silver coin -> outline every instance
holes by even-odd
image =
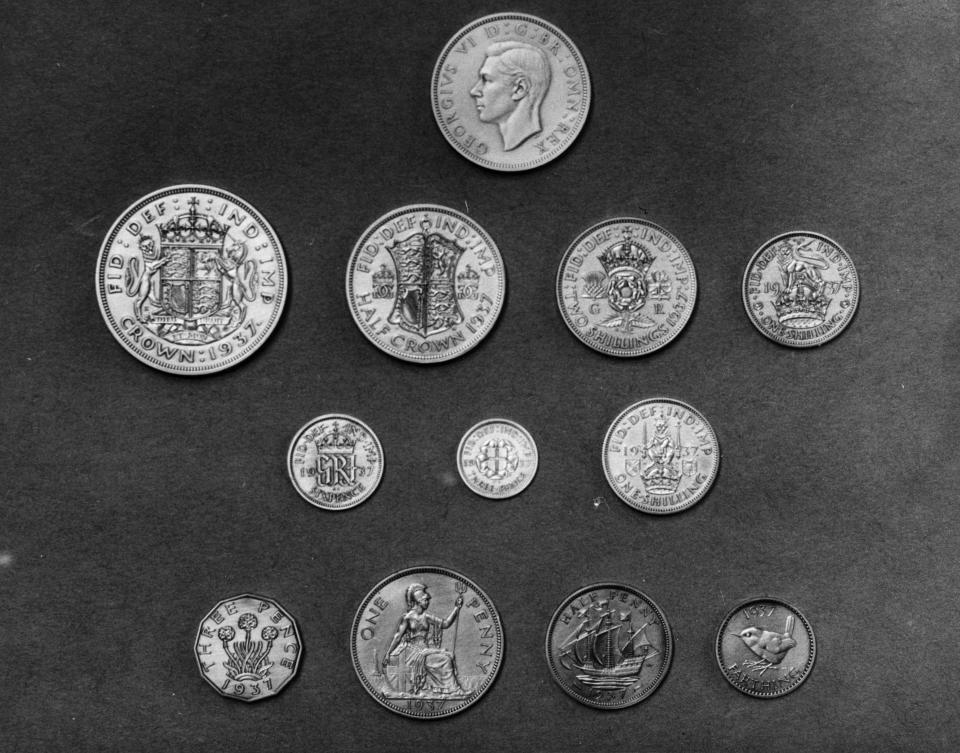
[[[302,645],[297,626],[293,618],[273,600],[249,594],[242,594],[220,602],[202,619],[193,650],[202,676],[221,695],[249,702],[263,699],[277,694],[295,675],[299,666]]]
[[[749,319],[762,334],[780,344],[795,347],[810,347],[820,345],[839,335],[853,318],[859,299],[859,279],[852,261],[838,243],[819,233],[799,231],[779,235],[763,244],[755,253],[748,264],[743,278],[742,297]]]
[[[503,171],[526,170],[551,161],[568,149],[583,128],[590,105],[591,91],[589,75],[580,51],[564,33],[540,18],[519,13],[504,13],[479,18],[456,33],[444,48],[436,64],[431,83],[433,110],[437,123],[450,145],[466,158],[487,168]]]
[[[101,312],[115,338],[137,359],[164,372],[189,375],[213,373],[238,363],[258,349],[274,329],[283,310],[287,286],[286,264],[282,248],[274,230],[252,206],[224,190],[200,185],[177,185],[153,192],[131,205],[111,227],[101,248],[97,266],[96,289]]]
[[[475,703],[491,686],[500,668],[504,649],[504,636],[499,616],[488,596],[470,580],[451,570],[439,567],[418,567],[400,571],[383,580],[368,594],[359,607],[352,628],[351,638],[354,667],[363,686],[378,702],[390,710],[406,716],[429,719],[452,715]]]
[[[518,495],[531,483],[538,467],[538,454],[536,444],[527,430],[515,422],[504,419],[488,419],[477,424],[469,429],[460,441],[457,453],[457,467],[463,482],[475,493],[491,499],[503,499]]]
[[[316,418],[304,425],[295,435],[288,450],[287,467],[291,481],[300,495],[314,506],[329,510],[344,510],[360,504],[371,496],[379,484],[383,474],[384,456],[380,442],[370,427],[357,418],[341,414],[328,414]]]
[[[478,224],[462,213],[439,205],[419,204],[399,208],[378,219],[360,237],[348,262],[346,289],[351,314],[363,334],[378,347],[394,357],[413,362],[441,362],[457,357],[474,347],[488,334],[498,317],[503,303],[506,283],[504,264],[496,244]]]
[[[617,583],[599,583],[578,590],[563,602],[551,619],[546,635],[546,657],[553,678],[567,694],[586,705],[604,709],[619,709],[638,703],[653,693],[665,678],[672,659],[673,643],[670,627],[661,609],[647,596],[633,587]]]
[[[693,505],[707,493],[718,471],[720,456],[718,441],[712,427],[698,411],[685,403],[667,398],[652,398],[635,403],[620,413],[609,427],[604,440],[602,454],[603,467],[608,482],[618,497],[631,506],[644,512],[658,514],[676,513]]]
[[[571,244],[561,260],[556,283],[558,305],[567,327],[584,343],[599,352],[624,357],[645,355],[666,346],[681,332],[692,314],[697,294],[697,280],[692,260],[680,241],[661,227],[642,219],[622,217],[601,222],[585,231]]]
[[[716,657],[724,677],[741,692],[760,698],[772,698],[784,695],[796,689],[810,675],[816,655],[816,643],[813,631],[808,621],[796,608],[779,599],[755,599],[740,604],[725,617],[718,632],[716,643]]]

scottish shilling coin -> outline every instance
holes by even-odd
[[[261,346],[276,325],[284,305],[287,283],[284,253],[273,229],[251,205],[220,189],[197,185],[179,185],[156,191],[132,204],[112,226],[101,248],[97,269],[97,296],[102,313],[116,339],[138,359],[158,369],[177,374],[204,374],[219,371],[245,359]]]
[[[465,484],[478,495],[494,499],[504,499],[520,493],[531,483],[538,467],[538,454],[536,445],[530,433],[517,423],[504,419],[490,419],[481,422],[469,429],[460,442],[457,453],[458,470]]]
[[[299,429],[290,445],[287,460],[288,473],[296,489],[302,497],[315,506],[330,510],[342,510],[356,506],[371,496],[381,480],[384,463],[383,450],[377,437],[367,425],[354,417],[330,413],[314,419]]]
[[[673,651],[672,634],[663,612],[649,597],[631,586],[614,583],[600,583],[578,590],[563,602],[551,619],[546,636],[546,656],[553,678],[565,692],[584,704],[602,709],[618,709],[640,702],[653,693],[663,680],[669,668]]]
[[[421,718],[439,718],[459,712],[474,703],[489,689],[499,670],[504,650],[503,632],[499,616],[490,599],[470,580],[453,571],[438,567],[420,567],[400,571],[382,581],[365,598],[357,612],[352,629],[353,663],[359,679],[370,694],[385,707],[403,715]]]
[[[468,216],[442,206],[423,204],[402,207],[385,215],[372,224],[359,239],[348,262],[346,289],[351,313],[362,333],[379,348],[400,359],[417,362],[437,362],[449,360],[473,348],[492,328],[501,310],[505,289],[505,270],[499,250],[488,234]]]
[[[249,594],[242,594],[218,603],[201,622],[195,643],[195,655],[203,678],[222,695],[249,702],[269,697],[278,693],[297,672],[301,654],[301,642],[296,624],[291,616],[273,600]]]
[[[707,493],[717,473],[720,457],[718,441],[712,427],[698,411],[683,402],[666,398],[654,398],[638,402],[621,412],[609,427],[603,443],[602,460],[606,478],[616,494],[630,506],[647,513],[663,514],[679,512],[695,504]]]
[[[534,16],[510,13],[491,15],[477,20],[460,30],[446,45],[435,66],[431,84],[433,111],[439,127],[450,144],[467,159],[488,168],[504,171],[526,170],[550,161],[565,151],[578,136],[586,119],[591,97],[589,75],[579,50],[560,30]]]
[[[794,607],[778,599],[757,599],[743,603],[730,612],[722,622],[717,636],[716,647],[717,660],[724,677],[737,689],[753,697],[770,698],[781,696],[794,690],[807,678],[814,664],[816,649],[814,633],[806,618]]]
[[[582,342],[603,353],[623,357],[645,355],[665,346],[679,334],[692,314],[697,292],[697,280],[692,260],[682,244],[666,230],[642,219],[630,218],[614,218],[595,225],[584,232],[574,241],[563,256],[557,276],[557,299],[565,323]]]
[[[836,242],[818,233],[801,231],[782,234],[765,243],[752,257],[744,274],[742,290],[744,305],[751,321],[762,334],[780,344],[795,347],[809,347],[823,344],[840,334],[853,318],[859,299],[859,279],[852,260]]]

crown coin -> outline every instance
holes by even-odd
[[[461,478],[470,490],[481,496],[493,499],[504,499],[520,494],[532,481],[538,467],[538,454],[536,445],[530,433],[517,423],[504,419],[490,419],[481,422],[470,428],[460,441],[457,453],[457,465]]]

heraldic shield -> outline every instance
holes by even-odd
[[[160,254],[164,262],[160,270],[160,304],[165,316],[194,323],[218,312],[224,307],[221,264],[226,228],[213,220],[197,214],[192,206],[191,211],[172,226],[160,228]],[[215,323],[226,324],[230,319],[224,316],[225,321]]]
[[[457,300],[455,282],[456,265],[464,251],[456,242],[435,233],[428,234],[418,233],[408,238],[395,243],[387,249],[391,255],[396,266],[399,278],[394,306],[388,318],[389,322],[424,337],[442,332],[461,323],[464,319]]]

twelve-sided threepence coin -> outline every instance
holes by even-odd
[[[638,402],[621,412],[609,427],[603,443],[602,458],[605,475],[614,492],[630,506],[647,513],[663,514],[679,512],[695,504],[707,493],[717,473],[720,457],[718,441],[712,427],[698,411],[685,403],[667,398],[653,398]]]
[[[341,414],[327,414],[314,419],[303,426],[294,437],[288,450],[287,469],[294,486],[302,497],[315,506],[330,510],[343,510],[356,506],[371,496],[379,484],[383,473],[384,455],[380,442],[371,429],[359,419]]]
[[[782,234],[770,240],[756,251],[746,268],[742,289],[743,302],[750,320],[762,334],[780,344],[795,347],[808,347],[820,345],[839,335],[853,318],[859,300],[859,279],[852,260],[836,241],[818,233],[801,231]]]
[[[134,356],[150,366],[170,373],[194,375],[219,371],[240,362],[260,347],[276,326],[284,305],[287,286],[286,265],[282,248],[273,229],[251,205],[223,190],[200,185],[179,185],[155,191],[130,206],[112,226],[102,245],[97,266],[97,295],[102,314],[115,337]]]
[[[354,667],[363,686],[379,703],[394,712],[417,718],[438,718],[454,714],[473,704],[490,688],[500,668],[504,647],[503,631],[499,616],[490,599],[472,581],[453,571],[438,567],[418,567],[397,572],[379,583],[362,602],[354,620],[351,637]]]
[[[440,362],[459,356],[474,347],[492,328],[501,310],[505,291],[505,269],[499,250],[488,234],[470,218],[454,210],[435,205],[423,204],[402,207],[381,217],[365,231],[355,246],[348,264],[346,284],[347,297],[352,315],[363,334],[380,349],[400,359],[417,362]]]
[[[561,31],[541,19],[528,15],[509,13],[491,15],[477,20],[460,30],[446,45],[435,66],[431,84],[431,94],[435,118],[446,139],[464,157],[487,168],[504,171],[526,170],[551,161],[566,150],[582,130],[589,109],[591,93],[589,75],[579,50]]]
[[[696,299],[697,283],[693,262],[683,245],[667,231],[652,223],[637,218],[614,218],[595,225],[581,234],[570,246],[561,260],[557,278],[557,299],[565,323],[580,340],[592,348],[606,354],[625,357],[645,355],[665,346],[679,334],[691,316]]]
[[[538,454],[536,444],[527,430],[515,422],[504,419],[490,419],[481,422],[469,429],[460,442],[457,453],[457,464],[460,475],[466,485],[477,494],[491,499],[504,499],[520,493],[531,483],[538,467]]]
[[[201,622],[195,643],[195,655],[203,678],[222,695],[244,701],[256,701],[276,694],[296,675],[301,655],[301,642],[296,624],[291,616],[273,600],[249,594],[242,594],[218,603]]]
[[[580,589],[565,600],[550,620],[546,638],[546,656],[553,678],[565,692],[587,706],[605,709],[618,709],[638,703],[653,693],[663,680],[669,668],[673,651],[672,634],[663,612],[650,598],[635,588],[617,583],[600,583]]]

